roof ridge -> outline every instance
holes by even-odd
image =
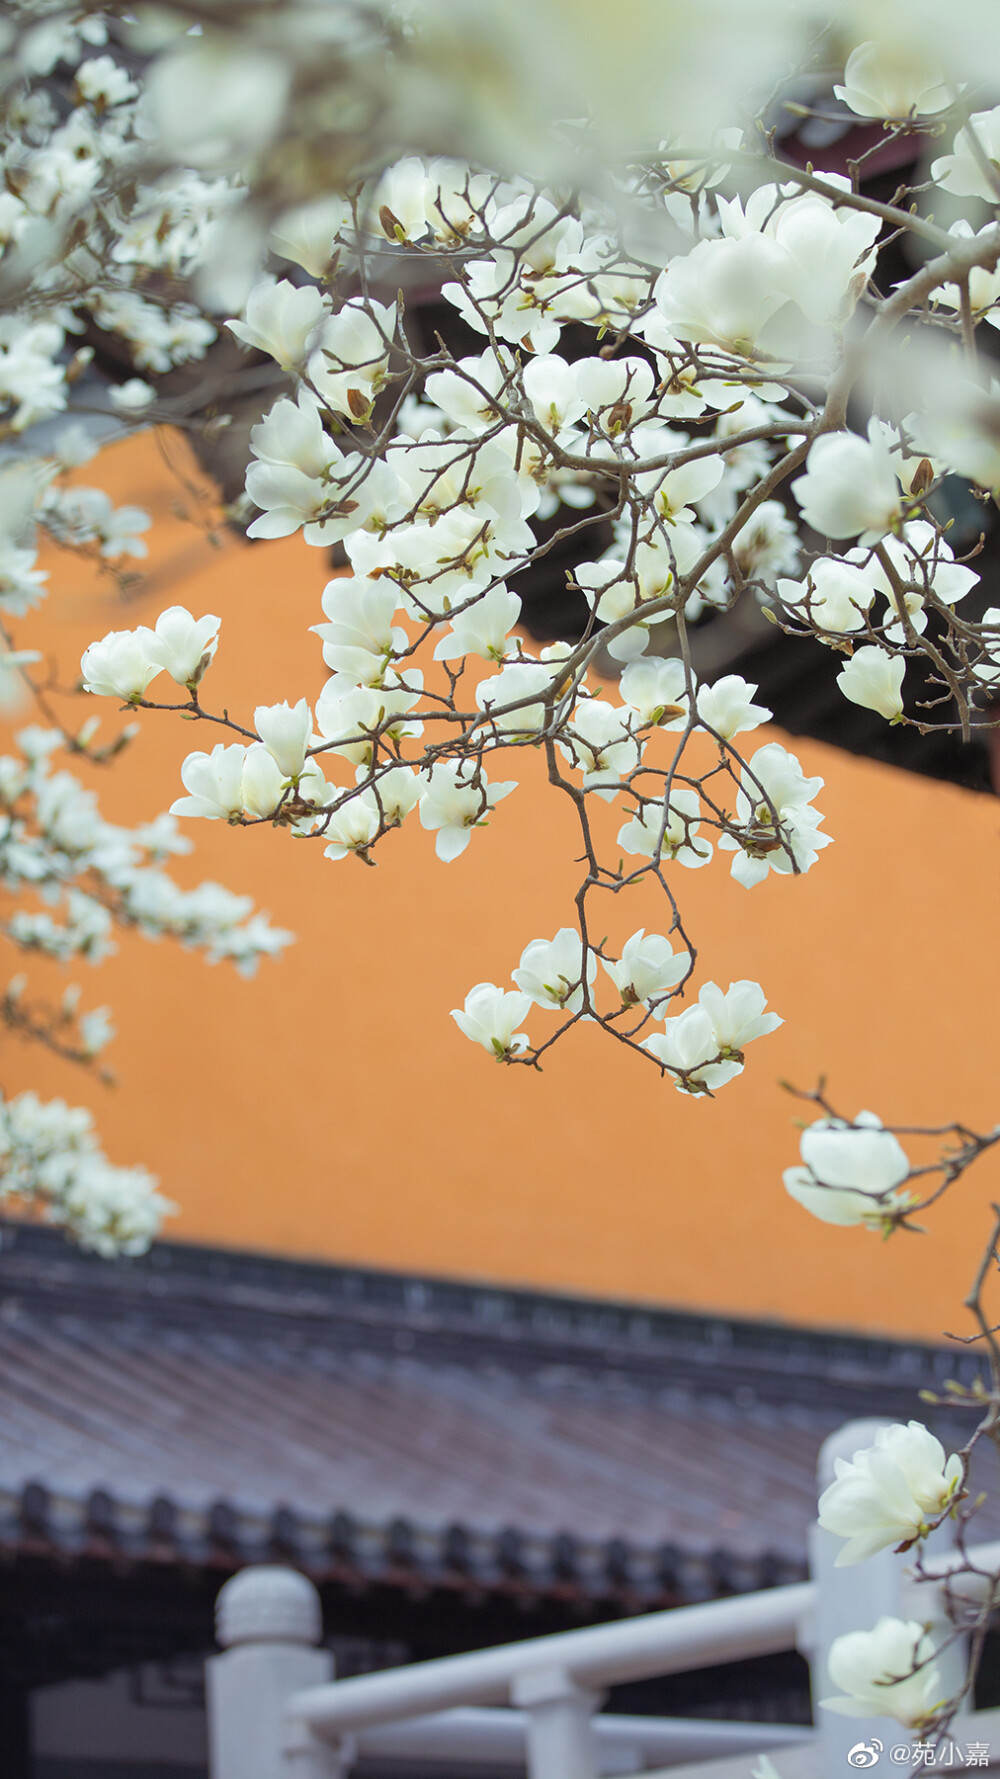
[[[307,1336],[312,1344],[350,1345],[463,1365],[492,1362],[515,1371],[562,1365],[578,1373],[621,1374],[623,1382],[659,1381],[703,1390],[709,1380],[742,1405],[758,1399],[852,1411],[863,1399],[864,1413],[905,1399],[915,1406],[917,1388],[948,1376],[970,1381],[978,1365],[974,1354],[944,1345],[618,1300],[182,1244],[162,1243],[140,1259],[108,1261],[69,1248],[60,1233],[29,1225],[0,1224],[0,1280],[11,1316],[19,1305],[112,1320],[135,1316],[160,1326],[202,1326],[243,1335]]]

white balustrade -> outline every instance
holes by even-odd
[[[220,1591],[217,1634],[225,1652],[209,1662],[211,1779],[345,1779],[358,1757],[527,1768],[529,1779],[590,1779],[684,1766],[685,1773],[724,1774],[726,1758],[813,1742],[794,1751],[796,1779],[846,1779],[849,1750],[861,1742],[900,1743],[906,1734],[890,1720],[845,1718],[818,1705],[836,1691],[825,1671],[832,1640],[848,1631],[870,1629],[882,1614],[919,1620],[943,1644],[949,1634],[942,1594],[956,1562],[944,1529],[929,1546],[925,1567],[933,1579],[915,1588],[908,1558],[888,1551],[857,1565],[835,1566],[842,1542],[815,1526],[810,1540],[811,1581],[334,1681],[330,1656],[316,1647],[322,1634],[318,1593],[295,1571],[265,1566],[243,1570]],[[682,1672],[795,1648],[810,1658],[819,1735],[797,1726],[662,1720],[600,1714],[601,1697],[614,1684]],[[854,1421],[827,1440],[819,1457],[819,1489],[833,1479],[835,1461],[871,1444],[880,1422]],[[965,1647],[954,1638],[938,1659],[948,1690],[957,1691],[964,1673]],[[1000,1567],[1000,1544],[969,1552],[986,1569]],[[963,1577],[957,1585],[971,1598],[981,1598],[984,1585]],[[967,1739],[974,1739],[975,1716],[962,1720]]]

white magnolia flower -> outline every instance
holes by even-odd
[[[388,826],[401,826],[406,817],[419,802],[423,791],[421,779],[413,770],[405,766],[394,766],[379,772],[370,782],[371,796],[381,811],[383,825]],[[358,768],[357,777],[359,783],[368,777],[368,769],[363,766]]]
[[[675,953],[668,937],[656,934],[646,934],[645,929],[640,929],[624,943],[620,960],[601,959],[601,965],[617,988],[624,1008],[641,1003],[659,1015],[666,1011],[666,998],[682,981],[691,967],[690,953],[684,951]]]
[[[740,239],[703,240],[687,254],[674,257],[659,278],[654,292],[658,309],[673,335],[682,340],[716,346],[742,359],[756,356],[768,324],[787,299],[779,281],[785,258],[777,244],[763,235],[751,232]]]
[[[997,203],[997,193],[983,165],[983,157],[988,166],[995,166],[1000,157],[1000,105],[992,110],[971,113],[969,122],[982,152],[982,158],[975,152],[968,128],[962,127],[955,136],[952,154],[940,157],[931,164],[931,178],[944,190],[960,196],[983,198],[991,205]]]
[[[803,1166],[786,1169],[782,1179],[789,1194],[821,1221],[846,1227],[861,1224],[874,1228],[885,1228],[886,1222],[915,1201],[903,1184],[911,1173],[909,1160],[895,1136],[882,1128],[881,1122],[873,1113],[860,1112],[852,1124],[822,1118],[801,1134],[800,1145]]]
[[[142,509],[130,506],[114,509],[104,496],[108,508],[100,513],[98,524],[98,534],[100,538],[100,555],[114,561],[124,555],[140,558],[147,556],[148,548],[140,534],[151,527],[152,517]]]
[[[903,655],[893,656],[877,645],[865,645],[858,648],[837,674],[837,684],[845,697],[857,705],[874,710],[892,723],[899,721],[903,714],[902,686],[906,663]]]
[[[991,493],[1000,489],[1000,446],[995,423],[998,383],[993,377],[987,385],[962,374],[958,365],[946,363],[940,368],[945,372],[928,379],[929,387],[919,410],[907,416],[906,425],[916,448],[925,453],[938,475],[949,471],[967,478]]]
[[[840,634],[853,632],[862,627],[875,596],[876,586],[872,572],[842,558],[823,556],[813,562],[804,578],[798,581],[783,578],[777,582],[777,592],[782,602],[795,617],[810,621],[821,630]]]
[[[895,586],[880,561],[874,558],[865,568],[873,586],[885,599],[889,609],[886,615],[884,633],[888,640],[900,643],[907,639],[907,629],[899,613],[900,602],[906,611],[910,629],[923,632],[927,627],[926,597],[930,592],[940,604],[954,605],[979,583],[979,576],[969,567],[955,562],[951,548],[934,526],[923,520],[914,520],[904,525],[898,536],[888,537],[883,544],[884,553],[895,572]],[[851,554],[861,556],[866,552],[858,551]]]
[[[260,742],[253,742],[247,747],[242,778],[244,809],[248,815],[263,819],[273,815],[279,804],[285,807],[291,790],[297,800],[322,809],[336,794],[314,761],[308,760],[293,787],[283,774],[268,749]],[[296,830],[311,831],[314,824],[309,817],[300,817],[293,825]]]
[[[379,831],[381,821],[378,806],[369,789],[350,800],[323,820],[323,833],[329,843],[324,849],[324,857],[337,861],[352,853],[363,856]]]
[[[802,193],[773,209],[767,228],[783,254],[783,262],[777,271],[778,285],[803,314],[808,322],[821,329],[845,324],[875,267],[874,244],[882,226],[879,219],[847,207],[837,208],[820,194]],[[753,197],[760,203],[763,194],[759,188]],[[826,343],[817,338],[815,343],[822,350]]]
[[[517,780],[490,785],[484,771],[471,761],[444,760],[436,763],[421,777],[420,822],[425,829],[436,832],[435,851],[441,860],[448,862],[458,857],[468,846],[473,827],[487,826],[489,815],[495,804],[517,787]]]
[[[528,1048],[529,1042],[528,1034],[514,1029],[527,1015],[532,1001],[527,994],[504,990],[490,983],[480,983],[473,987],[466,996],[464,1010],[452,1010],[451,1015],[464,1035],[481,1046],[499,1061]]]
[[[372,221],[390,241],[403,243],[420,241],[427,235],[429,228],[427,217],[428,176],[425,164],[419,156],[408,156],[396,162],[386,170],[372,192],[369,205]]]
[[[246,749],[242,768],[241,783],[242,808],[247,815],[260,819],[266,819],[272,815],[281,801],[286,789],[286,782],[272,755],[261,742],[253,742]]]
[[[105,1048],[117,1033],[108,1007],[99,1007],[81,1016],[78,1023],[82,1046],[88,1055],[95,1055]]]
[[[239,818],[243,810],[243,772],[246,749],[240,744],[226,745],[219,742],[210,754],[195,752],[187,756],[181,768],[182,781],[189,795],[176,800],[170,807],[170,814],[231,821]]]
[[[248,538],[289,536],[301,527],[306,544],[327,547],[342,540],[351,540],[367,529],[379,529],[398,511],[397,480],[391,467],[382,460],[367,465],[356,453],[341,457],[316,417],[309,422],[316,444],[307,444],[304,426],[294,440],[286,427],[282,439],[269,426],[275,415],[274,409],[262,425],[252,430],[251,445],[259,460],[250,464],[246,473],[246,495],[263,510],[247,529]],[[278,451],[299,455],[298,463],[277,460]],[[307,414],[311,406],[301,393],[298,408]],[[296,404],[282,401],[276,408],[295,411]]]
[[[176,684],[190,688],[199,683],[216,652],[221,619],[213,615],[207,615],[197,620],[182,606],[173,606],[159,615],[154,629],[143,632],[143,646],[149,660],[168,672]]]
[[[160,1231],[164,1218],[175,1213],[178,1207],[158,1193],[156,1178],[140,1167],[130,1168],[113,1167],[99,1151],[72,1158],[64,1188],[52,1204],[52,1220],[63,1224],[82,1248],[108,1258],[121,1254],[136,1255],[146,1252]]]
[[[932,1717],[947,1695],[939,1670],[932,1661],[936,1646],[923,1624],[883,1615],[872,1630],[848,1633],[834,1640],[828,1655],[828,1672],[832,1684],[842,1689],[842,1696],[819,1701],[826,1708],[851,1717],[886,1716],[914,1729]]]
[[[653,543],[640,543],[632,553],[631,563],[627,565],[624,556],[607,556],[575,567],[574,578],[594,607],[597,617],[605,624],[640,612],[646,603],[663,598],[675,590],[676,576],[688,573],[702,553],[706,539],[699,526],[685,523],[671,526],[668,537],[658,533]],[[649,640],[648,625],[662,622],[671,615],[669,609],[643,618],[605,644],[613,658],[627,662],[644,652]]]
[[[94,458],[100,446],[91,436],[86,426],[80,421],[74,421],[61,428],[53,443],[52,454],[53,461],[59,468],[68,469],[78,467]]]
[[[398,603],[398,588],[387,576],[377,580],[354,577],[337,577],[325,586],[322,598],[323,609],[329,621],[310,627],[322,639],[324,660],[338,678],[343,678],[345,691],[356,685],[376,686],[382,683],[389,660],[406,650],[409,641],[406,631],[392,622]]]
[[[21,668],[38,664],[43,660],[42,653],[34,650],[4,650],[0,655],[0,710],[9,715],[19,710],[25,700],[26,688],[24,679],[19,672]]]
[[[662,802],[645,803],[619,831],[616,843],[626,852],[652,858],[656,856],[659,842],[659,856],[665,860],[674,860],[689,868],[698,868],[707,864],[712,857],[712,842],[699,833],[701,810],[697,792],[690,788],[683,786],[671,790],[668,817],[664,828]]]
[[[697,712],[699,719],[724,740],[731,740],[736,734],[750,731],[771,720],[772,712],[765,707],[754,704],[752,700],[758,686],[752,686],[738,675],[725,675],[711,685],[702,684],[697,691]]]
[[[392,461],[407,496],[402,505],[430,522],[432,529],[429,544],[435,544],[440,520],[459,506],[477,509],[480,523],[486,512],[495,520],[511,522],[512,530],[521,533],[522,493],[510,455],[497,441],[458,440],[426,430],[418,442],[398,441],[392,452]]]
[[[281,213],[272,227],[271,240],[278,253],[297,264],[316,278],[322,278],[329,268],[335,249],[335,239],[350,218],[350,204],[338,196],[325,196]]]
[[[226,324],[237,339],[246,345],[268,353],[288,373],[300,371],[315,341],[316,334],[330,313],[320,291],[313,285],[294,286],[286,280],[265,280],[254,287],[246,301],[245,320],[229,319]]]
[[[578,367],[570,364],[558,354],[540,354],[529,359],[523,371],[524,391],[539,423],[555,435],[582,418],[591,402],[578,386],[577,373]]]
[[[385,376],[390,348],[396,329],[396,308],[361,298],[353,298],[346,301],[336,315],[328,314],[308,362],[308,376],[326,406],[348,418],[365,419],[369,414],[374,397]]]
[[[674,1076],[677,1089],[697,1096],[711,1093],[743,1072],[743,1062],[734,1058],[721,1059],[710,1015],[700,1004],[688,1008],[677,1017],[665,1020],[663,1033],[657,1033],[643,1041],[643,1046]]]
[[[611,802],[618,793],[622,779],[638,767],[642,757],[642,749],[629,724],[630,712],[621,710],[598,698],[579,699],[572,715],[564,726],[558,746],[563,755],[572,766],[583,771],[583,789]]]
[[[747,1043],[774,1030],[784,1022],[776,1013],[765,1013],[766,998],[760,984],[749,980],[743,980],[731,984],[725,993],[714,983],[705,983],[699,991],[699,1004],[709,1016],[718,1051],[722,1057],[739,1059]]]
[[[6,463],[0,470],[0,536],[18,545],[30,544],[34,540],[36,511],[46,478],[45,467],[35,459]]]
[[[904,473],[902,457],[889,449],[889,430],[873,420],[869,424],[867,440],[849,432],[824,433],[810,447],[805,474],[791,484],[806,523],[824,537],[859,537],[862,543],[875,543],[900,524],[907,507],[899,485],[899,477]]]
[[[130,506],[116,508],[103,489],[73,487],[52,490],[46,501],[43,514],[46,525],[60,540],[75,546],[98,541],[102,556],[114,561],[125,554],[143,558],[148,553],[145,541],[139,534],[150,528],[152,517],[142,509]]]
[[[126,70],[117,65],[110,56],[104,55],[81,62],[75,71],[74,84],[77,93],[81,99],[93,105],[100,113],[112,106],[128,102],[138,96],[139,88],[129,76]]]
[[[257,707],[254,716],[255,727],[261,740],[286,778],[296,780],[302,773],[312,733],[312,713],[305,698],[301,698],[293,708],[286,701],[269,707]]]
[[[552,669],[540,661],[517,661],[504,666],[499,673],[476,686],[476,703],[478,708],[486,713],[497,730],[513,737],[535,735],[546,726],[547,714],[542,698],[551,691],[554,677]]]
[[[911,1543],[928,1531],[928,1522],[937,1519],[952,1502],[964,1479],[962,1459],[957,1453],[946,1460],[941,1442],[917,1420],[878,1429],[874,1445],[856,1452],[851,1461],[836,1459],[834,1480],[819,1497],[819,1526],[848,1541],[836,1557],[836,1566],[852,1565],[886,1548]]]
[[[824,784],[820,777],[806,779],[797,758],[776,742],[760,747],[741,774],[741,789],[737,797],[735,819],[740,831],[720,835],[719,850],[735,852],[730,874],[748,888],[765,879],[771,869],[781,874],[808,870],[817,858],[819,850],[831,843],[830,837],[817,831],[823,815],[810,806],[812,799]]]
[[[651,499],[656,515],[668,524],[687,523],[695,519],[695,507],[717,489],[725,473],[725,463],[720,455],[711,454],[701,458],[694,459],[673,469],[639,472],[636,476],[636,484],[640,491]],[[672,449],[682,440],[676,433],[670,440]],[[640,439],[637,443],[647,444]]]
[[[573,367],[576,385],[584,409],[604,432],[614,436],[644,416],[653,404],[654,373],[646,360],[637,358],[600,359],[596,357],[579,360]]]
[[[85,690],[99,695],[116,696],[130,703],[142,698],[150,682],[161,669],[160,664],[151,658],[146,641],[147,632],[137,631],[112,632],[88,646],[81,659],[81,669]]]
[[[360,685],[345,693],[337,675],[326,683],[316,703],[316,724],[324,739],[331,743],[331,750],[356,765],[367,764],[372,760],[376,733],[395,742],[422,734],[422,723],[407,719],[406,714],[420,700],[422,680],[418,670],[409,669],[405,681],[394,672],[387,670],[379,687]]]
[[[266,463],[291,466],[307,477],[326,480],[335,464],[340,463],[340,454],[329,434],[325,431],[316,401],[307,390],[301,388],[295,400],[284,397],[275,402],[263,419],[250,430],[250,445],[255,457]]]
[[[843,84],[834,86],[834,92],[856,115],[867,118],[896,120],[934,115],[949,108],[953,101],[951,84],[942,78],[940,62],[931,45],[923,42],[919,31],[894,33],[891,38],[860,43],[852,52],[847,61]]]
[[[149,384],[140,378],[132,378],[120,385],[110,387],[109,398],[113,407],[121,413],[135,413],[140,412],[156,399],[156,390]]]
[[[584,987],[583,943],[579,932],[572,928],[562,928],[551,941],[533,940],[522,952],[519,968],[512,972],[512,978],[522,992],[536,1005],[551,1010],[578,1013],[584,1004]],[[586,983],[591,986],[596,974],[597,958],[588,948],[586,963]]]
[[[482,229],[481,213],[492,199],[494,182],[488,174],[473,175],[467,163],[445,157],[437,157],[428,162],[425,198],[427,220],[436,239],[451,246],[466,244],[471,236]]]
[[[488,660],[502,661],[508,646],[508,636],[520,617],[521,603],[520,597],[501,583],[491,588],[451,619],[451,631],[437,644],[434,654],[436,660],[450,661],[474,654]]]
[[[995,305],[1000,301],[1000,269],[983,266],[973,266],[968,275],[968,291],[970,310],[974,319],[982,318],[994,327],[1000,327],[1000,312]],[[952,224],[949,231],[956,239],[966,241],[983,238],[991,233],[994,225],[988,224],[976,233],[964,218]],[[936,290],[934,299],[938,304],[956,311],[961,307],[961,293],[959,285],[947,284]]]
[[[229,32],[207,33],[194,37],[184,36],[166,54],[154,59],[145,79],[157,151],[187,167],[240,167],[253,157],[277,132],[286,107],[292,70],[273,45],[267,50]]]
[[[440,408],[453,425],[473,434],[479,433],[495,423],[503,404],[500,393],[513,374],[513,361],[502,347],[498,352],[489,347],[482,355],[462,358],[453,369],[431,373],[425,380],[425,398]],[[526,373],[537,360],[531,358],[526,369]]]
[[[401,604],[406,612],[417,623],[440,622],[450,617],[451,612],[507,572],[512,555],[527,554],[531,533],[524,542],[520,520],[511,525],[495,518],[488,510],[467,505],[445,513],[432,522],[423,520],[399,525],[384,537],[375,537],[365,531],[356,531],[344,541],[356,574],[369,575],[388,570],[399,583]]]
[[[677,731],[684,728],[688,713],[687,671],[680,657],[654,658],[631,661],[623,671],[619,684],[620,695],[626,704],[646,723],[655,724],[667,731]]]
[[[37,555],[34,549],[20,549],[9,539],[0,534],[0,609],[9,614],[20,617],[39,604],[45,595],[45,584],[49,571],[37,568]]]

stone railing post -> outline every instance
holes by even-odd
[[[577,1684],[563,1671],[554,1668],[527,1672],[515,1679],[510,1690],[511,1704],[525,1711],[527,1718],[527,1779],[598,1779],[597,1749],[591,1721],[599,1700],[598,1694]]]
[[[287,1719],[287,1700],[300,1690],[332,1679],[332,1657],[317,1646],[323,1633],[319,1593],[308,1579],[290,1568],[263,1565],[244,1569],[222,1587],[216,1605],[217,1638],[224,1652],[207,1663],[207,1692],[211,1779],[339,1779],[340,1766],[335,1749],[315,1739],[305,1727]]]

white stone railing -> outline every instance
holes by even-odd
[[[888,1552],[848,1569],[833,1566],[840,1541],[814,1527],[810,1553],[811,1581],[335,1681],[328,1653],[316,1647],[322,1635],[319,1597],[309,1580],[292,1570],[264,1566],[244,1570],[225,1585],[218,1599],[218,1635],[225,1652],[209,1662],[210,1779],[344,1779],[360,1758],[431,1762],[443,1772],[474,1773],[476,1766],[526,1768],[530,1779],[595,1779],[705,1763],[705,1774],[749,1774],[754,1753],[796,1746],[792,1779],[846,1779],[853,1765],[848,1751],[865,1742],[888,1754],[908,1741],[903,1731],[885,1720],[848,1719],[818,1708],[818,1733],[795,1726],[667,1720],[599,1714],[600,1697],[609,1686],[798,1648],[809,1659],[816,1702],[831,1690],[825,1675],[826,1654],[834,1638],[851,1629],[869,1629],[884,1612],[946,1627],[940,1589],[913,1581],[905,1558]],[[870,1443],[879,1423],[855,1421],[826,1441],[819,1460],[819,1488],[832,1478],[834,1461]],[[949,1686],[958,1689],[965,1653],[954,1641],[941,1657]],[[988,1742],[993,1713],[964,1719],[961,1734]],[[931,1561],[943,1579],[950,1565],[947,1549],[937,1548]],[[1000,1547],[982,1547],[983,1567],[1000,1567]]]

